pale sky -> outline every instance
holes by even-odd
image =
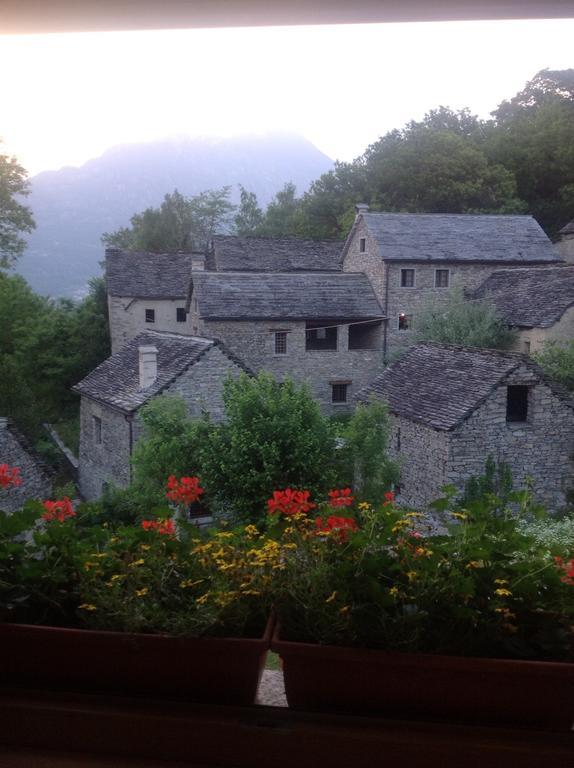
[[[457,109],[466,106],[484,118],[503,99],[513,96],[540,68],[563,69],[574,67],[574,20],[534,21],[465,22],[106,33],[0,37],[0,70],[2,77],[1,151],[14,153],[30,174],[67,165],[79,165],[115,144],[147,141],[172,135],[227,135],[281,130],[301,133],[333,159],[352,160],[381,135],[441,104]]]

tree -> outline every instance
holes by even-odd
[[[241,236],[248,236],[257,235],[264,221],[264,215],[262,210],[259,206],[255,193],[249,192],[240,184],[240,202],[238,210],[234,219],[235,227],[237,234]]]
[[[432,301],[427,304],[418,315],[416,326],[416,340],[421,341],[429,341],[473,347],[500,349],[510,348],[516,337],[515,331],[510,330],[498,314],[495,307],[487,300],[467,301],[461,291],[453,290],[445,301],[441,302]]]
[[[299,387],[290,380],[279,383],[269,374],[262,373],[255,379],[245,375],[226,381],[224,389],[226,421],[215,426],[204,438],[201,445],[202,479],[208,492],[219,504],[232,510],[242,519],[260,523],[266,516],[266,501],[275,490],[288,488],[309,489],[315,498],[322,498],[334,481],[333,461],[335,448],[333,431],[305,386]]]
[[[569,391],[574,392],[574,339],[565,343],[551,342],[547,342],[541,351],[534,354],[533,356],[535,360],[549,377],[553,379]]]
[[[102,241],[106,247],[113,247],[136,251],[147,251],[156,253],[198,250],[203,250],[216,232],[228,227],[231,215],[236,208],[229,201],[230,187],[224,187],[219,190],[208,190],[188,199],[176,190],[171,194],[166,194],[159,208],[149,208],[132,216],[129,228],[121,228],[112,233],[105,233],[102,237]]]
[[[301,201],[296,196],[296,186],[292,183],[286,183],[269,204],[266,210],[263,222],[260,228],[260,234],[273,237],[288,236],[300,234],[301,214]]]
[[[12,266],[25,249],[26,243],[19,233],[31,232],[35,227],[30,208],[21,204],[17,198],[21,196],[26,196],[30,193],[30,189],[26,171],[17,161],[15,157],[0,153],[0,269],[5,269]]]

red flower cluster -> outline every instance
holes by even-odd
[[[385,501],[383,504],[383,507],[387,507],[393,504],[395,500],[395,495],[393,491],[389,492],[384,493]]]
[[[175,503],[190,505],[197,501],[204,491],[199,484],[200,482],[198,477],[182,477],[178,480],[173,474],[168,477],[166,497]]]
[[[19,467],[11,467],[7,464],[0,464],[0,488],[7,488],[11,486],[21,486],[22,481],[19,475]]]
[[[160,519],[156,520],[146,520],[142,521],[141,526],[144,530],[153,530],[162,535],[175,535],[175,526],[172,519]]]
[[[574,557],[568,561],[564,562],[561,557],[558,556],[554,558],[557,566],[564,574],[561,578],[561,581],[566,584],[573,585],[574,587]]]
[[[316,526],[318,534],[336,534],[337,538],[342,542],[348,541],[349,532],[355,532],[359,530],[357,523],[353,518],[338,516],[329,516],[325,522],[322,518],[316,518]]]
[[[267,501],[269,514],[281,513],[287,516],[299,514],[304,514],[317,506],[309,501],[310,491],[299,491],[288,488],[281,491],[277,490],[273,492],[273,497]]]
[[[344,489],[337,489],[329,491],[328,495],[329,499],[329,504],[332,508],[347,507],[352,505],[354,501],[354,497],[352,495],[352,491],[349,487]]]
[[[75,512],[72,503],[68,497],[64,497],[63,499],[54,501],[46,501],[42,503],[46,511],[42,514],[42,518],[48,521],[58,520],[60,522],[64,522],[67,518],[74,517],[76,513]]]

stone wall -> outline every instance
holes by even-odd
[[[423,510],[429,502],[442,496],[441,489],[448,481],[449,434],[445,432],[438,431],[396,415],[392,420],[392,428],[388,446],[389,457],[399,463],[400,477],[397,502],[402,506]]]
[[[20,471],[21,485],[7,489],[0,488],[0,510],[7,512],[13,512],[20,509],[28,500],[37,500],[42,501],[50,498],[52,491],[51,478],[39,459],[30,449],[26,442],[17,432],[13,431],[5,418],[0,418],[0,465],[5,463],[12,467],[17,467]]]
[[[560,256],[562,258],[569,264],[574,264],[574,235],[563,235],[559,241],[555,243],[555,248]]]
[[[531,369],[524,367],[514,373],[494,391],[492,395],[458,428],[450,436],[450,448],[448,482],[462,488],[469,477],[483,473],[486,459],[491,454],[496,461],[504,461],[510,465],[516,488],[524,487],[527,477],[532,477],[535,496],[553,512],[565,505],[565,492],[574,486],[574,411],[545,384],[539,381]],[[529,385],[528,417],[525,423],[506,422],[507,385]]]
[[[546,342],[557,342],[559,343],[571,341],[574,337],[574,306],[565,311],[559,321],[549,328],[539,328],[519,329],[516,342],[513,349],[520,352],[531,353],[537,352],[542,350]]]
[[[108,302],[112,353],[116,352],[129,341],[144,331],[160,331],[192,335],[192,328],[190,315],[186,316],[186,322],[178,322],[176,316],[178,308],[185,308],[186,298],[176,299],[143,299],[108,296]],[[145,309],[151,309],[155,311],[155,323],[149,323],[145,321]]]
[[[200,332],[210,338],[218,338],[251,369],[256,372],[264,370],[272,374],[279,380],[290,377],[298,383],[307,383],[313,395],[325,413],[330,414],[351,411],[353,396],[362,388],[371,383],[383,368],[381,330],[372,341],[373,349],[348,350],[348,325],[338,328],[337,350],[306,350],[305,322],[276,322],[272,321],[236,322],[203,322]],[[333,404],[332,399],[332,383],[347,383],[347,403]],[[278,330],[287,332],[287,353],[275,355],[275,334]]]
[[[129,486],[131,478],[130,456],[131,452],[131,416],[112,409],[83,396],[81,400],[80,417],[79,484],[81,495],[87,500],[94,500],[100,498],[105,483],[122,488]],[[94,418],[101,418],[101,443],[97,444]]]

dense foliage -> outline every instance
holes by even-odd
[[[22,204],[18,198],[29,195],[30,189],[26,171],[18,162],[16,158],[0,153],[0,269],[5,269],[12,266],[25,249],[26,243],[21,234],[30,232],[34,229],[35,225],[30,208]]]
[[[548,376],[570,391],[574,391],[574,339],[564,343],[552,342],[554,343],[546,343],[542,350],[533,355],[535,360],[543,369]]]
[[[431,301],[423,307],[417,316],[415,330],[417,340],[484,348],[503,349],[511,347],[517,334],[510,329],[499,315],[495,307],[487,300],[480,300],[467,301],[462,291],[452,290],[444,301]]]

